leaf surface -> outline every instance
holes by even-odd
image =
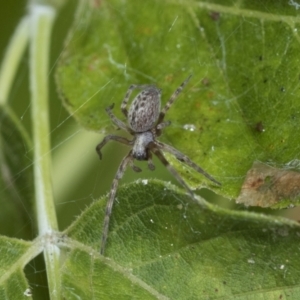
[[[24,266],[27,261],[24,258],[31,245],[31,243],[20,240],[0,236],[0,299],[24,299],[26,295],[26,299],[33,299],[30,295],[30,288],[24,274],[23,269]]]
[[[32,204],[33,190],[32,161],[31,154],[28,152],[31,147],[31,143],[22,125],[20,125],[19,121],[10,109],[6,107],[0,107],[0,163],[1,167],[0,172],[0,203],[1,207],[0,214],[0,226],[1,234],[3,234],[15,237],[31,238],[33,233],[33,215]]]
[[[300,228],[298,224],[281,218],[276,218],[245,212],[233,212],[210,205],[201,205],[172,186],[163,184],[158,181],[150,181],[146,184],[139,182],[120,187],[111,218],[110,230],[105,258],[99,255],[99,251],[104,209],[106,198],[96,202],[80,216],[78,220],[65,232],[71,241],[66,242],[70,252],[63,268],[64,296],[69,299],[88,295],[103,299],[111,299],[115,297],[122,299],[150,299],[154,298],[163,299],[296,299],[300,296],[299,281],[300,272],[299,263],[299,250]]]
[[[222,183],[222,191],[175,159],[169,158],[192,187],[208,186],[224,196],[232,198],[237,197],[247,172],[256,160],[283,170],[292,163],[299,172],[298,154],[300,97],[299,62],[299,20],[295,3],[284,1],[268,2],[254,1],[233,5],[232,1],[146,1],[128,4],[127,2],[116,0],[86,3],[82,3],[80,10],[57,73],[57,80],[67,108],[85,128],[101,131],[111,123],[104,109],[114,102],[116,116],[124,120],[119,108],[126,91],[131,84],[146,84],[153,83],[163,89],[163,103],[189,74],[193,74],[191,81],[168,112],[167,119],[172,121],[172,125],[165,129],[162,139],[185,153]],[[289,203],[298,204],[298,196]]]

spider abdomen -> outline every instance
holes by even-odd
[[[128,123],[131,129],[135,132],[144,132],[152,128],[157,120],[160,112],[160,102],[161,91],[154,86],[150,86],[138,94],[135,98],[130,106],[128,114]]]

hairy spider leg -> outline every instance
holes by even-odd
[[[172,167],[164,156],[162,152],[154,145],[150,148],[153,152],[163,164],[172,174],[181,185],[185,187],[185,188],[194,200],[194,194],[193,192],[181,177],[173,167]]]
[[[112,140],[128,145],[132,145],[132,142],[123,137],[112,135],[108,135],[96,146],[96,150],[101,161],[102,157],[101,149],[105,146],[105,145],[108,141]]]
[[[105,109],[110,118],[115,125],[119,128],[131,133],[131,131],[125,123],[120,120],[113,114],[112,110],[114,106],[114,104],[111,105]]]
[[[155,166],[152,160],[152,154],[148,148],[147,150],[147,158],[148,168],[152,171],[156,170],[155,169]]]
[[[187,156],[171,146],[160,142],[159,141],[155,141],[155,143],[159,149],[168,152],[172,154],[180,161],[185,163],[204,176],[213,182],[219,185],[221,185],[221,183],[219,182],[210,175],[204,170],[195,163]]]
[[[142,90],[147,88],[152,85],[138,85],[132,84],[127,91],[123,100],[122,101],[121,106],[121,110],[127,119],[128,115],[128,111],[126,107],[131,95],[133,91],[133,90],[138,89],[142,89]]]
[[[142,172],[142,169],[134,165],[133,160],[132,160],[129,165],[130,165],[130,166],[134,172]]]
[[[104,254],[105,246],[107,241],[108,233],[110,218],[115,197],[119,181],[122,177],[127,167],[127,166],[131,164],[133,160],[132,153],[132,149],[123,159],[118,169],[112,184],[107,203],[105,213],[103,229],[101,244],[100,252],[103,256]]]
[[[165,128],[166,127],[170,126],[171,122],[172,121],[164,121],[164,122],[157,124],[156,128],[159,130],[161,130]]]
[[[189,76],[176,90],[172,95],[163,108],[160,113],[157,124],[161,124],[164,119],[166,113],[174,102],[185,86],[188,82],[192,76],[193,75],[189,75]]]

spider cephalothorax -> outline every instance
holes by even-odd
[[[100,253],[104,255],[104,251],[108,233],[110,216],[119,180],[121,179],[128,165],[136,172],[140,172],[142,170],[133,164],[134,159],[147,161],[150,170],[154,170],[155,167],[152,161],[152,153],[157,156],[159,160],[163,163],[178,181],[184,186],[191,196],[193,196],[193,192],[173,167],[169,163],[164,156],[162,151],[173,154],[178,160],[185,163],[215,183],[219,185],[221,184],[186,156],[171,146],[160,142],[156,139],[161,133],[163,128],[170,125],[170,121],[164,121],[164,117],[166,113],[189,80],[191,76],[191,74],[175,91],[160,112],[161,96],[161,90],[154,86],[150,85],[131,85],[128,90],[121,104],[121,110],[127,118],[127,124],[116,118],[112,112],[114,104],[107,108],[106,111],[111,119],[118,127],[127,131],[135,137],[131,141],[123,137],[112,135],[106,136],[101,143],[97,145],[96,150],[101,160],[102,157],[101,149],[109,140],[114,140],[132,147],[128,154],[123,159],[120,165],[113,181],[106,208]],[[131,94],[134,89],[138,89],[142,90],[135,98],[130,106],[128,112],[126,107]]]

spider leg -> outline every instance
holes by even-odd
[[[160,150],[166,151],[172,154],[180,161],[185,163],[189,166],[191,167],[198,172],[203,175],[210,180],[218,185],[221,185],[221,183],[219,182],[210,175],[195,163],[187,156],[182,153],[169,145],[156,141],[155,142],[155,143]]]
[[[112,110],[114,106],[114,104],[111,105],[105,109],[110,118],[115,125],[119,128],[131,133],[131,131],[125,123],[120,120],[113,114]]]
[[[119,181],[122,177],[125,171],[127,166],[133,161],[132,152],[131,150],[123,159],[118,169],[112,184],[111,189],[109,195],[109,199],[106,206],[105,213],[103,229],[102,238],[101,243],[100,254],[104,255],[104,252],[107,239],[111,212],[112,212],[112,209],[115,198],[116,193]]]
[[[128,111],[126,107],[131,95],[133,91],[133,90],[138,89],[144,89],[150,86],[148,85],[136,85],[134,84],[130,86],[126,93],[121,105],[121,110],[125,116],[126,118],[128,115]]]
[[[176,90],[169,99],[164,107],[161,111],[159,116],[157,124],[160,124],[163,120],[166,113],[169,109],[178,96],[181,92],[190,79],[192,75],[189,75],[189,76]]]
[[[148,149],[148,160],[147,158],[148,168],[152,171],[156,170],[155,169],[155,166],[152,160],[152,154]]]
[[[184,186],[187,191],[191,196],[193,198],[194,198],[194,194],[193,192],[181,177],[176,170],[172,167],[164,156],[162,152],[154,145],[151,149],[153,152],[165,166],[172,174],[181,185]]]
[[[159,130],[161,130],[170,125],[171,123],[171,121],[164,121],[166,122],[162,122],[158,124],[156,128]]]
[[[133,159],[130,163],[130,167],[131,167],[133,171],[138,172],[142,172],[142,169],[138,167],[133,164]]]
[[[130,141],[123,137],[112,135],[108,135],[102,140],[103,141],[96,146],[96,150],[101,161],[102,157],[102,155],[101,150],[108,141],[113,140],[127,145],[131,145],[131,141]]]

